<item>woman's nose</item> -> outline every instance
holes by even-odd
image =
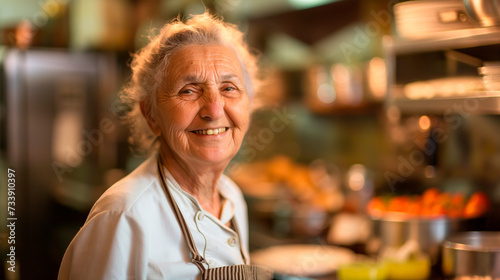
[[[208,90],[200,102],[202,102],[200,110],[200,117],[205,120],[210,121],[218,120],[224,116],[224,100],[218,91],[214,90]]]

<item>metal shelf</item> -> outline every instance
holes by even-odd
[[[396,80],[396,59],[400,55],[416,54],[430,52],[448,52],[450,51],[478,47],[500,45],[500,27],[490,27],[486,28],[476,28],[457,30],[435,33],[426,38],[416,39],[409,39],[389,37],[385,37],[383,42],[385,51],[385,58],[388,68],[388,92],[386,102],[386,106],[396,106],[402,114],[440,114],[444,115],[453,114],[500,114],[500,91],[481,91],[471,92],[467,94],[454,95],[453,97],[437,97],[426,99],[411,99],[404,97],[402,90],[402,84],[398,84]],[[492,50],[497,50],[495,46]]]
[[[467,96],[447,97],[439,97],[427,99],[396,98],[388,101],[387,106],[395,106],[402,112],[406,114],[441,114],[445,116],[455,114],[461,115],[484,114],[500,114],[500,92],[471,92],[471,94]]]
[[[387,37],[384,41],[384,45],[388,48],[388,51],[398,54],[414,53],[452,49],[457,49],[500,44],[500,28],[496,27],[489,27],[487,28],[477,28],[457,30],[435,33],[431,37],[419,39],[407,39]]]

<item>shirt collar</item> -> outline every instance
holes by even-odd
[[[221,214],[219,219],[222,224],[226,224],[234,217],[235,213],[235,198],[229,190],[229,181],[223,173],[219,179],[217,186],[219,193],[223,199],[222,203]],[[189,200],[199,209],[196,210],[202,210],[201,206],[194,196],[182,189],[178,183],[172,175],[165,166],[161,166],[164,168],[165,174],[166,183],[169,188],[172,188]]]

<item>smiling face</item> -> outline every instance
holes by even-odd
[[[238,151],[249,125],[250,113],[250,104],[248,95],[245,88],[242,70],[236,54],[229,48],[219,45],[190,45],[174,53],[169,61],[164,82],[157,95],[157,110],[153,111],[153,117],[149,120],[150,126],[154,134],[160,137],[162,155],[189,164],[221,164],[225,166]]]

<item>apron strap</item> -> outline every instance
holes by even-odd
[[[205,259],[201,256],[196,248],[194,240],[189,230],[186,222],[178,206],[172,196],[166,184],[162,163],[161,155],[159,153],[157,164],[161,183],[166,192],[167,197],[174,210],[174,213],[179,224],[191,255],[191,262],[195,264],[199,269],[203,275],[206,269],[203,263],[206,263]]]
[[[244,253],[243,248],[241,237],[241,236],[238,225],[236,221],[236,219],[233,215],[233,217],[231,220],[231,221],[233,225],[234,229],[238,236],[239,245],[240,249],[240,252],[242,256],[243,260],[245,264],[248,264],[248,261]]]

